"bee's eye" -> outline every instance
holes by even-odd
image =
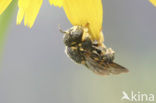
[[[71,37],[69,33],[66,33],[64,36],[64,43],[67,47],[68,46],[70,45]]]
[[[69,29],[67,34],[65,34],[64,38],[64,42],[66,46],[70,46],[80,43],[82,39],[83,31],[82,27],[78,26],[76,26],[72,27],[71,29]]]
[[[82,27],[78,26],[74,26],[71,30],[70,35],[71,33],[71,38],[73,41],[80,42],[82,38],[83,32],[83,31]]]
[[[76,37],[74,38],[78,37],[76,38],[82,37],[83,31],[83,29],[78,27],[77,28],[72,30],[71,33],[71,35],[74,37],[72,38]]]

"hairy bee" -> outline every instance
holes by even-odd
[[[79,64],[83,64],[84,65],[89,69],[95,73],[103,75],[116,74],[124,73],[129,71],[124,67],[118,64],[113,62],[114,58],[114,52],[111,48],[107,48],[104,44],[101,43],[100,45],[97,41],[92,41],[89,34],[83,27],[79,26],[74,26],[65,32],[62,32],[65,34],[63,39],[66,47],[66,54],[75,62]]]

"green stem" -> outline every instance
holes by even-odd
[[[2,15],[0,15],[0,60],[1,62],[3,51],[5,38],[6,36],[6,32],[11,21],[11,19],[15,9],[17,7],[16,3],[17,5],[17,0],[13,0],[11,4],[9,6],[5,11],[5,12],[2,13]]]

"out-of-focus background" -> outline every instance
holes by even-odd
[[[131,91],[149,94],[151,93],[156,95],[156,45],[156,8],[146,0],[103,0],[104,17],[103,18],[103,28],[105,39],[105,44],[109,47],[113,48],[116,52],[116,62],[128,68],[130,72],[126,74],[106,76],[100,76],[93,73],[83,66],[74,63],[64,54],[64,45],[62,40],[63,34],[59,33],[58,26],[59,24],[64,30],[69,28],[72,26],[69,22],[62,8],[58,8],[49,5],[48,0],[44,0],[44,1],[36,21],[32,29],[27,28],[22,25],[16,27],[16,21],[17,7],[16,9],[6,35],[5,43],[4,44],[3,57],[1,62],[0,79],[0,103],[124,103],[129,101],[121,101],[122,91],[126,91],[130,95]],[[145,101],[144,103],[149,103]]]

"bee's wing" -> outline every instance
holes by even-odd
[[[113,62],[109,64],[110,66],[111,69],[112,67],[111,72],[113,74],[127,73],[128,71],[129,70],[124,67],[116,63]]]
[[[116,74],[124,73],[128,72],[128,69],[124,68],[126,67],[121,66],[118,64],[113,62],[109,63],[107,63],[107,64],[103,62],[99,62],[93,59],[88,56],[87,55],[85,65],[91,70],[96,73],[99,74],[103,75]]]

